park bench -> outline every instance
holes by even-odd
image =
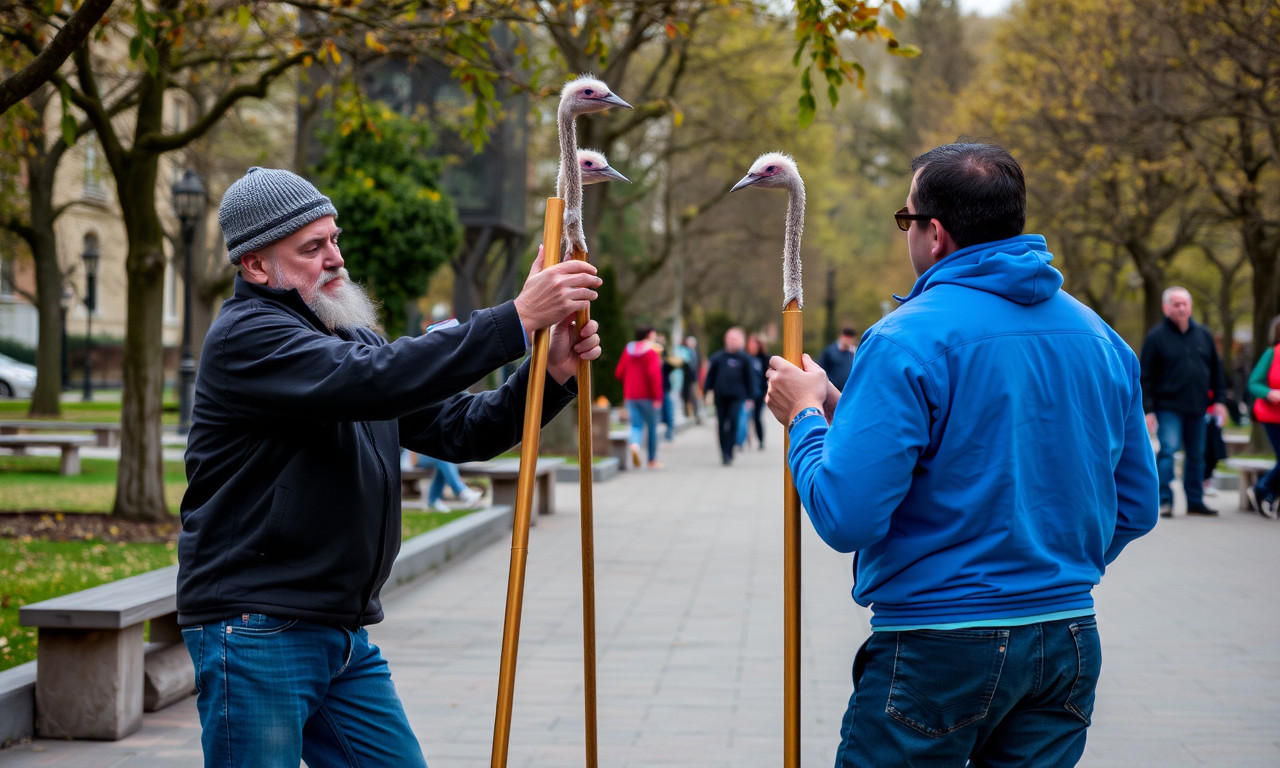
[[[1262,474],[1268,472],[1277,462],[1267,459],[1243,458],[1236,457],[1227,459],[1225,463],[1228,468],[1238,471],[1240,475],[1239,497],[1238,508],[1244,512],[1252,509],[1247,494],[1249,488],[1256,486],[1259,478]]]
[[[1233,457],[1238,455],[1247,451],[1250,441],[1248,435],[1230,434],[1224,434],[1223,438],[1228,457]]]
[[[621,430],[611,430],[608,435],[609,455],[617,459],[619,471],[625,471],[633,468],[628,450],[629,440],[629,430],[623,429]]]
[[[97,447],[113,447],[119,444],[121,425],[115,422],[80,422],[25,420],[0,420],[0,435],[15,435],[29,432],[51,430],[66,432],[80,430],[93,431]]]
[[[462,477],[481,477],[489,479],[492,490],[492,504],[510,506],[515,508],[520,464],[520,459],[511,458],[480,462],[467,462],[459,465],[459,471]],[[541,515],[551,515],[554,511],[554,487],[557,470],[566,461],[562,458],[541,456],[534,471],[535,481],[534,511]]]
[[[38,627],[37,671],[35,692],[36,732],[42,738],[118,740],[136,731],[142,723],[142,712],[158,710],[194,692],[194,671],[176,622],[176,565],[22,607],[18,613],[21,625]],[[144,643],[144,630],[149,621],[150,641]]]
[[[84,435],[0,435],[0,448],[6,448],[18,455],[24,454],[28,448],[52,447],[60,449],[61,454],[59,471],[61,475],[78,475],[80,471],[80,461],[79,448],[94,443],[94,438]]]

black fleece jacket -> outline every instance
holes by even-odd
[[[525,354],[524,332],[512,302],[473,313],[467,324],[389,343],[370,330],[330,332],[294,291],[276,291],[236,278],[234,296],[225,302],[206,339],[200,363],[185,461],[189,486],[181,505],[177,604],[180,625],[203,624],[250,611],[350,628],[375,623],[384,617],[378,595],[400,548],[400,446],[453,461],[489,459],[520,439],[529,371],[527,362],[499,389],[474,395],[463,391],[494,369]],[[547,377],[543,423],[572,399],[574,393]]]
[[[1225,403],[1225,377],[1212,334],[1202,325],[1190,320],[1186,333],[1181,331],[1167,317],[1147,334],[1142,346],[1140,356],[1144,412],[1167,411],[1203,415],[1210,402]]]

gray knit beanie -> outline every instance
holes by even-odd
[[[226,190],[219,207],[219,222],[223,231],[229,260],[234,265],[238,265],[243,255],[287,236],[327,215],[337,216],[337,212],[331,201],[307,180],[287,170],[267,169],[254,166]]]

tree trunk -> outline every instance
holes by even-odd
[[[58,263],[52,199],[51,174],[39,169],[34,169],[29,175],[28,197],[31,210],[32,237],[29,243],[33,252],[35,270],[39,334],[36,357],[37,381],[28,415],[34,417],[56,417],[61,415],[63,317],[61,311],[62,275]]]
[[[155,195],[158,157],[151,155],[133,160],[127,176],[118,183],[129,247],[126,263],[127,277],[127,318],[123,365],[122,431],[116,497],[112,514],[123,519],[145,521],[164,520],[170,518],[164,499],[161,429],[163,382],[163,357],[162,340],[164,256],[163,234],[157,213]]]

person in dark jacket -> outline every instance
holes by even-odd
[[[1188,514],[1213,516],[1219,513],[1203,504],[1203,488],[1207,407],[1213,402],[1212,415],[1220,424],[1227,416],[1225,401],[1226,382],[1224,373],[1212,334],[1192,319],[1192,297],[1187,289],[1175,286],[1164,290],[1161,303],[1166,318],[1146,335],[1140,352],[1143,407],[1148,429],[1159,441],[1157,460],[1160,488],[1160,515],[1172,517],[1172,488],[1175,452],[1184,450],[1183,482]]]
[[[857,330],[849,325],[841,329],[840,337],[827,346],[821,354],[818,365],[827,373],[828,378],[837,390],[842,390],[850,372],[856,351],[857,339]]]
[[[728,466],[732,464],[739,420],[744,403],[756,395],[755,375],[749,358],[744,350],[745,336],[741,328],[734,327],[727,331],[724,338],[725,348],[710,357],[705,382],[705,391],[713,395],[718,424],[720,446],[723,465]]]
[[[238,268],[233,292],[208,332],[199,366],[185,462],[189,486],[181,503],[177,607],[183,636],[196,670],[205,766],[426,765],[380,652],[364,628],[384,618],[379,595],[400,547],[400,447],[453,461],[488,459],[519,440],[529,374],[527,362],[500,388],[477,395],[464,391],[489,372],[524,355],[532,331],[552,326],[543,423],[572,399],[577,358],[596,359],[600,351],[595,321],[578,330],[571,313],[588,307],[600,282],[587,262],[570,260],[543,270],[540,256],[516,300],[475,312],[465,324],[388,342],[375,332],[376,305],[349,279],[338,244],[337,210],[312,184],[289,171],[254,168],[227,189],[218,211],[230,262]]]

